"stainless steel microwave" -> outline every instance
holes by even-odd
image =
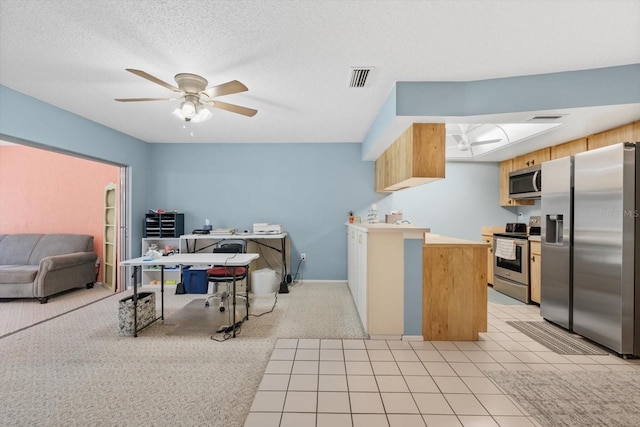
[[[513,199],[537,199],[541,198],[542,185],[541,184],[541,165],[537,165],[532,167],[511,172],[509,175],[509,197]]]

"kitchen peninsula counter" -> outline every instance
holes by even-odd
[[[479,332],[487,332],[487,248],[490,246],[485,243],[434,234],[427,232],[424,234],[423,251],[423,303],[422,330],[424,340],[466,341],[477,340]]]
[[[429,228],[408,224],[347,224],[348,284],[365,331],[373,339],[400,339],[407,335],[407,330],[418,330],[413,335],[420,337],[420,296],[421,277],[420,266],[422,240],[425,232],[430,232]],[[406,300],[418,303],[415,310],[406,307]],[[412,314],[417,315],[417,319],[406,320]],[[407,274],[414,266],[417,271]]]

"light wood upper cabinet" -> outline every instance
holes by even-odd
[[[375,162],[375,191],[380,192],[389,192],[430,182],[444,178],[445,174],[445,124],[435,124],[413,123]]]
[[[500,206],[527,206],[534,205],[534,200],[529,200],[521,199],[518,200],[509,198],[509,173],[514,170],[513,165],[514,159],[510,159],[504,161],[500,163]]]
[[[587,138],[587,144],[588,150],[591,150],[618,143],[623,142],[640,142],[640,121],[636,121],[622,126],[595,134],[589,135]]]
[[[565,157],[572,156],[581,152],[587,151],[587,138],[581,138],[551,147],[551,160]]]
[[[540,303],[541,295],[541,242],[531,241],[530,244],[530,298],[532,302]]]
[[[542,149],[513,158],[513,170],[518,170],[542,164],[542,163],[551,159],[551,150],[549,147]]]

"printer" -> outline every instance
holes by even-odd
[[[280,225],[264,223],[253,223],[253,234],[279,234],[283,232],[283,227]]]

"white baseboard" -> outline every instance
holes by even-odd
[[[373,340],[401,340],[402,336],[401,335],[389,334],[376,334],[374,335],[370,334],[370,339]]]
[[[309,284],[313,283],[322,284],[347,284],[347,280],[325,280],[307,279],[303,279],[305,280],[301,280],[298,282]]]
[[[423,336],[419,335],[403,335],[402,338],[403,341],[424,341],[424,340]]]

